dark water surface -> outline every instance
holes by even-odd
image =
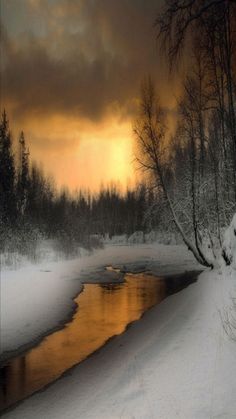
[[[109,338],[122,333],[131,322],[140,319],[144,312],[161,301],[169,295],[179,291],[196,280],[198,272],[192,272],[163,279],[146,274],[126,274],[124,283],[118,284],[85,284],[83,292],[74,299],[78,307],[71,320],[64,328],[51,334],[42,340],[40,344],[23,354],[8,361],[0,370],[0,409],[4,409],[23,399],[54,381],[66,371],[86,358],[103,345]]]

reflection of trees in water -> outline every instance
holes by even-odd
[[[166,296],[171,295],[180,291],[187,287],[189,285],[197,281],[197,278],[201,271],[194,271],[190,272],[187,272],[183,274],[174,275],[169,277],[167,277],[164,279],[166,286]]]
[[[104,291],[113,292],[120,290],[125,285],[123,284],[107,283],[102,283],[104,284],[99,284],[99,288],[100,286]]]
[[[13,359],[10,363],[4,366],[0,370],[0,408],[8,404],[9,400],[12,402],[17,401],[19,398],[24,397],[26,385],[26,356],[21,356],[23,357]]]
[[[9,367],[8,366],[4,366],[0,371],[0,406],[4,403],[2,402],[6,402],[7,390],[7,377],[8,373],[7,371]]]

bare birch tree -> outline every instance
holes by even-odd
[[[168,187],[168,178],[166,175],[168,172],[168,166],[172,163],[168,160],[165,147],[166,131],[165,121],[163,111],[158,103],[157,97],[153,83],[149,78],[143,83],[141,95],[140,113],[134,128],[134,132],[140,152],[137,156],[137,160],[141,168],[148,172],[152,177],[157,187],[163,194],[167,203],[176,227],[182,237],[184,242],[200,264],[208,267],[212,267],[213,263],[204,253],[199,241],[198,231],[197,226],[195,202],[195,181],[194,177],[195,173],[194,169],[192,180],[192,196],[194,233],[194,241],[191,241],[182,224],[175,208],[175,203],[172,199],[170,191]],[[193,155],[193,161],[195,161],[195,156]]]

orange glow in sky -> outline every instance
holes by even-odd
[[[133,183],[137,174],[132,164],[134,158],[132,125],[137,109],[137,100],[143,78],[149,75],[157,82],[159,96],[164,107],[169,113],[169,120],[175,118],[174,111],[175,94],[178,83],[178,74],[170,76],[164,61],[157,50],[156,37],[153,25],[157,13],[157,9],[162,3],[155,0],[122,0],[116,1],[104,0],[101,8],[101,1],[66,0],[1,0],[2,45],[1,54],[1,107],[5,108],[10,121],[10,127],[16,140],[22,129],[30,149],[31,160],[41,163],[46,173],[51,173],[59,187],[66,186],[70,189],[88,188],[94,191],[99,189],[102,183],[118,182],[124,187]]]
[[[127,121],[122,121],[114,117],[105,119],[105,122],[93,123],[86,121],[65,118],[64,116],[54,116],[38,123],[38,118],[32,118],[28,121],[24,121],[26,140],[29,144],[31,159],[42,162],[46,172],[51,174],[56,181],[56,185],[60,187],[67,186],[72,190],[88,188],[96,192],[102,185],[113,182],[118,183],[123,187],[130,185],[134,182],[135,172],[132,162],[134,157],[132,127],[132,123]]]

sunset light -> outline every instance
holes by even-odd
[[[11,419],[236,419],[236,0],[0,0],[1,57],[0,62],[0,385],[0,415]]]

